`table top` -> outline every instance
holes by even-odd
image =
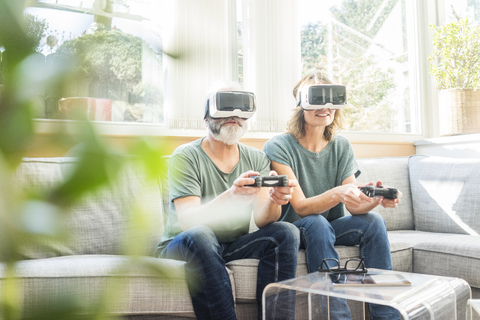
[[[406,279],[412,283],[408,286],[372,286],[368,285],[360,286],[338,286],[333,284],[327,272],[318,272],[312,273],[292,279],[276,283],[269,284],[264,291],[264,296],[267,297],[286,290],[294,290],[298,292],[304,292],[348,299],[392,306],[398,309],[411,309],[421,301],[436,300],[439,298],[445,301],[455,301],[455,288],[464,287],[464,290],[470,290],[468,284],[462,279],[412,273],[382,270],[369,268],[368,274],[379,275],[377,274],[390,275],[401,275]]]
[[[476,314],[480,315],[480,299],[469,299],[468,302],[469,305],[475,310]]]

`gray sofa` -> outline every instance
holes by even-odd
[[[147,183],[143,172],[130,167],[123,172],[118,183],[87,196],[69,212],[64,223],[69,238],[62,242],[39,238],[35,246],[21,247],[22,260],[16,266],[16,274],[19,280],[26,314],[42,308],[46,295],[52,303],[61,302],[66,294],[75,296],[86,305],[98,300],[105,287],[111,285],[116,278],[110,312],[129,319],[178,319],[195,317],[184,278],[183,263],[179,261],[161,260],[150,256],[160,238],[167,215],[168,201],[165,181]],[[403,192],[402,203],[395,209],[376,208],[385,219],[389,233],[394,270],[463,278],[470,284],[474,298],[480,298],[480,159],[456,159],[422,156],[413,156],[409,158],[358,159],[362,173],[358,180],[363,182],[382,180],[384,185],[395,186]],[[25,158],[16,173],[17,188],[38,190],[44,192],[66,177],[75,161],[71,158]],[[256,315],[255,290],[257,261],[252,259],[230,262],[227,266],[230,276],[239,319],[254,319]],[[140,209],[145,215],[143,232],[134,232],[128,219]],[[337,247],[342,260],[358,257],[358,247]],[[145,252],[132,256],[124,255],[132,243],[140,244]],[[297,275],[306,274],[305,254],[299,252]],[[5,264],[0,263],[0,290],[4,290]],[[160,270],[166,274],[161,276],[151,270]]]

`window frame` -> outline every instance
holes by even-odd
[[[410,36],[414,37],[408,42],[414,44],[413,59],[415,68],[413,85],[417,93],[415,97],[418,108],[417,114],[421,133],[417,134],[343,131],[338,133],[352,141],[378,141],[401,142],[439,137],[438,100],[438,91],[435,87],[432,77],[429,72],[429,64],[428,57],[432,49],[432,37],[428,26],[432,23],[439,25],[444,18],[443,0],[413,0],[410,5],[411,14],[413,14],[414,30]],[[93,124],[101,135],[126,136],[198,136],[205,136],[205,130],[195,130],[167,129],[160,123],[108,122],[97,122]],[[35,133],[52,133],[57,132],[64,127],[64,120],[42,119],[34,119]],[[244,138],[263,139],[271,137],[282,132],[247,132]],[[236,16],[234,12],[229,13],[234,20]]]

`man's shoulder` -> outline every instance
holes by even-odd
[[[172,154],[172,157],[178,155],[190,155],[195,154],[201,151],[201,142],[203,138],[201,138],[191,142],[181,145],[176,148]]]
[[[255,148],[239,142],[238,144],[240,151],[249,157],[264,157],[265,155],[262,151]]]

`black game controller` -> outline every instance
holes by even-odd
[[[281,175],[277,176],[251,176],[248,178],[253,178],[255,181],[255,183],[250,185],[246,185],[244,186],[257,187],[268,187],[281,186],[285,187],[288,186],[288,177],[285,175]]]
[[[373,186],[363,186],[365,187],[360,187],[360,190],[366,195],[370,197],[377,197],[382,196],[387,199],[397,199],[398,195],[398,190],[395,188],[385,188],[382,186],[380,186],[376,188]]]

